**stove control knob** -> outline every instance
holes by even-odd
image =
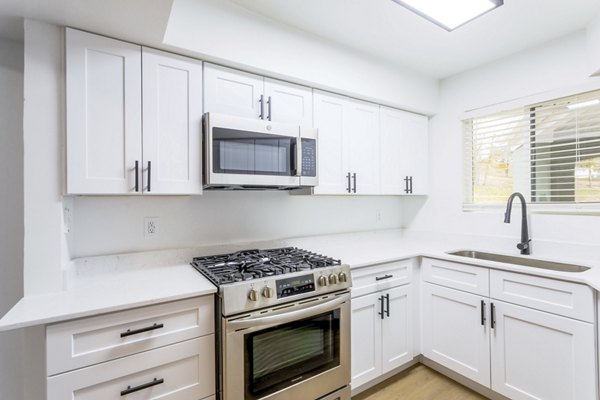
[[[258,294],[256,290],[255,289],[251,289],[248,294],[248,296],[249,300],[253,301],[257,301],[258,299]]]
[[[328,277],[330,285],[334,285],[338,283],[338,276],[336,274],[332,274]]]
[[[319,286],[326,286],[328,285],[328,281],[327,277],[322,275],[322,276],[319,277],[318,282]]]
[[[344,283],[348,281],[348,277],[346,273],[344,272],[340,272],[338,276],[339,280],[340,283]]]
[[[267,286],[263,289],[262,293],[263,297],[270,298],[272,298],[274,294],[274,292],[273,288]]]

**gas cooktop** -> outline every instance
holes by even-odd
[[[239,251],[234,253],[193,258],[192,266],[200,272],[217,286],[263,278],[279,275],[341,265],[341,261],[305,250],[292,247],[262,250],[255,249]]]

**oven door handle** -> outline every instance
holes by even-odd
[[[261,327],[286,323],[305,318],[324,312],[330,311],[335,309],[342,304],[348,301],[347,296],[341,296],[333,300],[300,310],[285,313],[272,316],[246,319],[242,319],[234,321],[227,322],[228,327],[236,330],[250,328]]]

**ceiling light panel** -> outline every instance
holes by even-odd
[[[504,4],[502,0],[406,0],[392,0],[405,7],[449,31],[451,31],[476,18]]]

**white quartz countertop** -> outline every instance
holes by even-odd
[[[589,266],[590,270],[577,273],[562,272],[447,255],[447,252],[461,249],[493,252],[516,256],[520,254],[515,247],[518,239],[512,238],[454,235],[426,232],[408,232],[397,229],[297,238],[268,241],[203,246],[196,248],[147,252],[85,258],[74,260],[64,273],[64,291],[22,298],[0,321],[0,331],[51,323],[158,303],[215,293],[217,288],[188,264],[194,256],[227,253],[243,249],[294,246],[340,259],[344,263],[356,268],[414,257],[429,257],[581,283],[600,291],[600,245],[532,241],[533,254],[525,257]]]

